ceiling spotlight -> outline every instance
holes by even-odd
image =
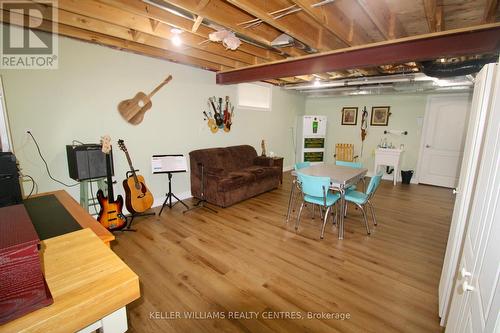
[[[322,84],[321,83],[319,78],[316,78],[314,81],[313,85],[315,86],[313,87],[318,87]]]
[[[171,41],[175,46],[179,46],[182,45],[182,40],[180,36],[180,35],[183,31],[181,29],[173,28],[172,27],[171,32],[173,35],[171,39]]]

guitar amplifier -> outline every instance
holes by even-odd
[[[39,239],[25,208],[22,204],[0,208],[0,321],[0,325],[45,306],[52,304],[53,300],[43,275],[41,262],[38,251]]]
[[[106,154],[102,152],[102,146],[98,144],[85,144],[81,145],[67,145],[66,148],[69,174],[70,178],[79,181],[91,179],[103,178],[107,176],[106,167]],[[112,152],[110,152],[111,170],[113,176],[114,174]]]
[[[18,204],[22,202],[21,190],[18,170],[16,162],[16,157],[10,152],[0,152],[0,207]]]

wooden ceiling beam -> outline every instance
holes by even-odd
[[[270,42],[280,34],[276,29],[263,24],[252,28],[253,29],[246,29],[241,26],[238,26],[237,23],[247,21],[253,19],[254,17],[223,1],[219,0],[212,0],[202,8],[199,8],[200,0],[161,0],[164,2],[190,12],[194,14],[203,16],[214,23],[248,37],[248,38],[264,45],[270,46]]]
[[[214,30],[203,25],[200,25],[196,31],[192,33],[193,21],[183,17],[179,16],[157,7],[143,2],[140,0],[97,0],[98,3],[106,4],[116,8],[119,8],[130,13],[148,18],[152,20],[158,21],[168,25],[196,35],[205,39],[208,39],[208,35],[216,30]],[[263,48],[247,43],[243,41],[238,50],[268,61],[283,59],[284,57],[275,52],[272,52]],[[258,59],[257,58],[256,63],[263,62]]]
[[[400,21],[387,5],[384,1],[357,0],[357,2],[370,19],[380,32],[387,40],[405,37],[407,34],[404,27]]]
[[[483,22],[486,23],[492,23],[495,21],[496,15],[497,10],[500,3],[500,1],[498,0],[487,0],[485,9],[483,17]]]
[[[218,84],[232,84],[245,82],[258,81],[265,79],[303,75],[312,73],[333,71],[346,69],[376,67],[385,64],[430,60],[443,57],[448,57],[495,53],[500,50],[500,22],[492,24],[409,37],[404,38],[337,50],[256,66],[249,66],[241,69],[218,72],[216,78]]]
[[[299,41],[313,48],[323,51],[338,47],[339,46],[346,46],[333,43],[332,42],[337,38],[328,32],[322,31],[323,26],[311,25],[298,19],[293,16],[299,14],[292,14],[288,17],[279,19],[275,19],[272,15],[265,10],[262,2],[251,0],[225,0],[257,18]],[[325,35],[325,33],[330,36],[324,36],[325,38],[320,38],[321,34]]]
[[[437,32],[436,23],[437,1],[438,0],[423,0],[424,9],[428,26],[429,30],[429,32]]]
[[[349,20],[341,14],[338,10],[328,10],[323,7],[310,7],[314,3],[309,0],[291,0],[318,23],[343,42],[344,46],[358,45],[370,42],[369,38],[359,32],[359,30],[350,31],[349,27],[344,23]]]
[[[80,1],[76,2],[72,0],[59,0],[56,4],[60,10],[59,19],[63,24],[72,25],[82,28],[98,32],[110,31],[111,36],[117,29],[112,28],[116,25],[135,31],[132,37],[137,38],[141,37],[140,32],[145,33],[144,38],[150,40],[164,43],[172,39],[175,34],[171,32],[172,27],[163,23],[159,23],[153,26],[148,18],[136,15],[111,6],[90,0]],[[238,61],[245,64],[257,64],[255,57],[237,50],[235,51],[226,50],[220,43],[203,43],[205,39],[197,35],[188,32],[184,32],[181,37],[185,45],[192,48],[200,50],[202,54],[210,53],[219,58],[221,64],[234,68],[234,61]],[[99,26],[106,30],[96,30],[95,26]],[[104,23],[112,24],[112,26],[108,26]],[[113,35],[122,39],[124,37]],[[173,46],[169,42],[167,46]],[[151,37],[156,36],[159,40]],[[149,45],[157,47],[159,45]]]
[[[129,41],[103,34],[89,31],[75,27],[62,24],[58,24],[58,34],[64,36],[84,41],[114,48],[123,51],[128,51],[137,54],[157,58],[187,65],[213,71],[223,70],[225,67],[219,64],[177,53],[171,52],[167,50],[153,47],[138,43]],[[22,28],[25,26],[25,17],[18,13],[10,13],[10,15],[0,15],[0,20],[4,23],[19,26]],[[39,18],[26,17],[31,26],[38,30],[52,32],[52,22],[44,20],[40,25]]]

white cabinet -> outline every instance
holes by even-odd
[[[375,152],[375,161],[374,172],[377,173],[380,166],[390,166],[394,168],[393,175],[393,183],[395,187],[397,181],[398,175],[400,169],[399,164],[400,166],[400,161],[403,150],[399,149],[381,148],[377,148]]]

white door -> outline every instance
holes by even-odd
[[[441,318],[441,325],[445,326],[450,301],[451,297],[464,236],[465,236],[465,224],[469,212],[471,199],[478,167],[478,163],[484,138],[486,120],[490,112],[490,104],[492,96],[493,80],[497,65],[493,64],[484,67],[476,76],[473,96],[464,149],[464,155],[460,169],[459,183],[456,190],[456,198],[453,213],[439,288],[439,315]]]
[[[500,266],[500,76],[497,70],[490,113],[486,121],[487,127],[480,160],[480,165],[473,194],[472,201],[459,269],[454,289],[446,331],[455,333],[466,332],[474,333],[493,332],[498,325],[500,306],[500,288],[499,284]]]
[[[456,187],[460,171],[459,168],[461,162],[467,125],[468,114],[470,107],[470,103],[468,95],[440,96],[430,96],[428,99],[422,142],[419,181],[421,183],[446,187]]]

